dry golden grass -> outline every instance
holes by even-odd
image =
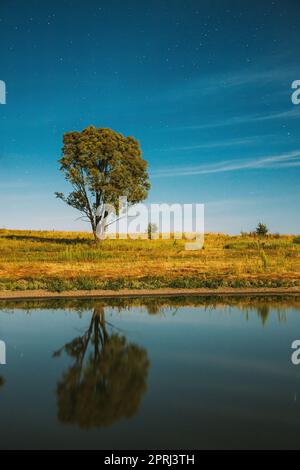
[[[104,287],[106,281],[129,280],[136,281],[146,279],[156,279],[152,287],[168,286],[185,281],[182,286],[200,287],[204,281],[209,285],[209,280],[234,284],[260,281],[265,284],[270,280],[282,283],[297,283],[300,278],[300,243],[294,236],[270,236],[263,239],[247,236],[232,236],[221,234],[206,234],[204,248],[199,251],[185,251],[185,240],[108,239],[95,245],[90,234],[69,232],[25,231],[0,230],[0,289],[42,288],[47,280],[66,281],[72,289],[72,282],[76,279],[84,280],[88,288],[95,287],[95,282]]]

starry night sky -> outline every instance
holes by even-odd
[[[7,83],[7,105],[0,105],[0,227],[48,229],[87,230],[88,226],[76,219],[79,214],[54,198],[53,191],[65,191],[67,186],[58,168],[63,132],[80,130],[89,125],[107,127],[137,138],[149,163],[152,185],[148,202],[197,202],[206,204],[206,230],[233,233],[253,229],[260,220],[268,224],[273,232],[300,233],[299,203],[300,189],[300,107],[291,103],[291,83],[300,77],[300,0],[146,0],[84,0],[0,0],[0,79]]]

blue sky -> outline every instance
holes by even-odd
[[[85,230],[90,228],[76,218],[80,215],[53,196],[54,191],[65,191],[67,186],[58,168],[63,132],[80,129],[92,124],[98,127],[109,127],[138,139],[149,164],[152,186],[148,202],[193,202],[204,203],[206,208],[205,230],[233,233],[253,229],[260,220],[266,222],[274,232],[300,233],[298,206],[300,191],[300,106],[293,105],[291,99],[291,83],[300,78],[299,52],[300,48],[300,4],[298,0],[273,1],[193,0],[106,1],[52,0],[1,0],[0,19],[0,79],[7,83],[7,105],[0,105],[0,226],[17,228]]]

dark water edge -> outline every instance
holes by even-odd
[[[7,365],[0,365],[0,448],[41,448],[168,449],[300,448],[300,367],[291,363],[291,343],[300,337],[300,297],[266,296],[248,297],[199,297],[87,299],[0,301],[0,339],[6,342]]]

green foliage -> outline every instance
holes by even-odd
[[[55,278],[31,281],[30,279],[17,281],[1,281],[0,286],[0,290],[10,290],[14,291],[23,290],[43,289],[52,292],[74,291],[87,290],[113,290],[117,291],[123,289],[145,289],[150,290],[162,288],[182,288],[191,289],[202,288],[207,289],[228,288],[268,288],[295,287],[300,285],[300,279],[287,279],[275,277],[261,278],[252,278],[248,277],[238,278],[227,278],[214,276],[206,277],[206,275],[196,277],[184,276],[174,278],[163,276],[145,276],[138,278],[120,277],[112,279],[100,279],[96,277],[80,276],[70,280]],[[263,260],[263,255],[260,256],[263,263],[263,268],[267,270],[268,264],[268,259]]]
[[[81,132],[76,131],[64,133],[62,155],[59,161],[61,170],[67,181],[73,186],[73,190],[68,196],[56,191],[56,197],[62,200],[72,207],[78,210],[90,222],[95,237],[98,223],[103,222],[108,216],[106,205],[110,205],[114,207],[117,215],[119,207],[119,197],[126,197],[129,205],[140,202],[146,198],[150,187],[147,169],[147,162],[142,158],[139,143],[132,137],[126,137],[110,129],[89,126]]]
[[[47,283],[47,288],[49,291],[60,292],[66,291],[70,287],[70,283],[67,281],[62,279],[56,278],[54,279],[49,279]]]

